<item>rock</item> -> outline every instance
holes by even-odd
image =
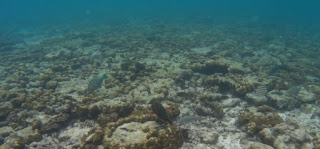
[[[101,127],[97,128],[94,132],[95,133],[93,133],[87,137],[85,141],[88,142],[95,144],[101,141],[102,141],[102,140],[104,136],[103,128],[99,128]]]
[[[252,142],[249,149],[272,149],[274,148],[268,145],[257,142]]]
[[[55,65],[51,67],[51,70],[54,72],[62,72],[66,70],[67,70],[68,67],[64,65],[60,64],[61,65]]]
[[[302,144],[301,149],[315,149],[316,147],[312,144],[314,143],[308,142],[304,143],[303,142],[303,146]]]
[[[18,97],[11,99],[10,103],[11,103],[13,107],[17,107],[16,108],[21,106],[21,104],[25,102],[26,98],[26,94],[24,93],[20,93]]]
[[[37,129],[36,129],[33,134],[30,134],[23,136],[23,139],[24,143],[29,144],[36,141],[39,141],[41,137],[40,131]]]
[[[58,87],[58,82],[56,81],[48,81],[46,84],[45,88],[48,89],[54,89],[52,90],[56,89],[57,85]]]
[[[228,69],[230,73],[237,74],[244,74],[249,71],[251,70],[248,69],[243,67],[243,64],[235,62],[233,62],[229,67]]]
[[[238,105],[241,101],[241,99],[237,98],[229,98],[225,100],[223,100],[223,101],[221,105],[221,106],[225,108],[226,107],[234,107]]]
[[[137,62],[133,64],[135,65],[134,66],[131,70],[132,72],[137,73],[144,71],[146,69],[144,64]]]
[[[11,137],[7,139],[5,143],[0,146],[0,149],[22,149],[24,148],[24,144],[23,144],[21,139],[16,137],[12,137],[11,139]]]
[[[283,119],[279,116],[275,110],[270,107],[266,106],[259,106],[258,108],[252,107],[248,108],[238,116],[237,124],[238,122],[239,126],[241,126],[245,125],[246,127],[247,132],[252,135],[256,134],[258,132],[264,128],[269,128],[275,126],[275,125],[283,122]]]
[[[201,142],[207,144],[216,144],[217,143],[219,138],[219,134],[215,132],[211,133],[210,133],[202,136],[201,138]]]
[[[192,69],[195,72],[207,75],[209,75],[217,73],[221,73],[225,74],[229,72],[228,68],[230,67],[225,63],[221,62],[217,62],[211,61],[209,62],[208,62],[204,64],[198,64],[193,66]]]
[[[100,126],[104,126],[108,123],[110,122],[114,122],[118,120],[119,119],[119,115],[118,114],[114,112],[115,113],[105,114],[103,113],[99,115],[97,121]]]
[[[154,121],[148,121],[143,123],[135,122],[125,123],[119,126],[115,129],[110,137],[104,135],[104,146],[112,148],[123,148],[121,147],[127,148],[132,145],[136,148],[146,149],[149,148],[178,148],[182,145],[183,141],[183,137],[180,131],[177,127],[173,127],[172,125],[166,125],[164,129],[157,130],[158,124]]]
[[[186,81],[186,80],[190,80],[192,78],[193,74],[191,70],[189,69],[179,72],[178,77],[179,78]]]
[[[298,100],[304,103],[311,103],[315,101],[316,97],[316,96],[315,94],[310,92],[305,89],[305,87],[301,87],[299,92],[298,92],[297,96],[296,96]]]
[[[141,107],[136,108],[128,117],[121,118],[114,122],[107,123],[105,127],[99,130],[99,128],[93,130],[83,137],[82,142],[80,148],[97,148],[102,145],[106,148],[114,149],[123,148],[137,148],[141,149],[156,148],[179,148],[183,143],[184,138],[180,129],[180,128],[174,125],[160,125],[157,123],[158,117],[154,114],[146,114],[150,111],[150,107]],[[171,115],[170,112],[167,114]],[[109,110],[114,111],[110,109]]]
[[[8,94],[7,92],[5,99],[8,101],[19,96],[19,94],[15,92],[9,92]]]
[[[285,135],[286,136],[280,136],[275,139],[273,146],[274,148],[279,149],[294,148],[294,146],[292,146],[292,145],[289,141],[290,137]]]
[[[60,113],[70,113],[71,109],[71,105],[67,104],[63,104],[62,106],[55,108],[55,112]]]
[[[259,133],[260,140],[261,138],[263,142],[269,145],[273,145],[275,140],[275,138],[272,133],[272,132],[269,128],[265,128],[259,132]]]
[[[220,104],[213,102],[208,101],[207,97],[203,96],[204,97],[199,97],[199,101],[200,99],[201,103],[197,104],[195,108],[195,111],[198,115],[203,116],[210,116],[219,118],[223,118],[224,114],[223,108]]]
[[[35,88],[37,88],[41,86],[41,82],[37,80],[38,81],[30,82],[29,81],[29,86]]]
[[[13,131],[11,127],[7,126],[5,127],[0,127],[0,136],[2,137],[6,137],[10,135]]]
[[[9,104],[3,104],[5,105],[1,105],[0,108],[0,120],[2,120],[6,118],[13,109],[13,107]]]
[[[34,122],[33,120],[31,124],[32,130],[39,129],[41,128],[42,124],[43,123],[39,120],[34,120]]]
[[[135,104],[129,103],[125,103],[127,104],[123,104],[116,107],[114,111],[118,113],[117,114],[121,117],[125,117],[131,114],[135,107]]]
[[[29,145],[30,148],[37,149],[57,149],[64,148],[66,147],[62,145],[64,144],[61,144],[61,142],[59,143],[54,139],[51,137],[47,137],[38,142],[34,142]]]
[[[262,105],[267,103],[268,101],[267,97],[265,96],[259,96],[253,93],[247,93],[245,97],[245,99],[249,101],[251,103],[255,105]]]
[[[252,82],[248,82],[248,80],[238,76],[223,76],[216,74],[212,75],[211,75],[204,78],[203,85],[208,87],[212,87],[213,86],[218,87],[218,90],[222,93],[231,93],[239,97],[244,97],[249,91],[254,89],[254,86]]]
[[[61,127],[65,124],[66,124],[67,119],[68,121],[69,115],[67,114],[60,114],[56,116],[55,116],[48,121],[47,123],[43,124],[42,129],[41,127],[41,132],[43,133],[47,133],[58,130]]]
[[[291,141],[297,142],[301,142],[305,141],[306,137],[306,131],[303,129],[298,129],[294,130],[295,131],[289,133],[289,134]]]
[[[279,109],[293,109],[299,101],[294,98],[293,98],[287,94],[287,91],[283,90],[279,91],[277,90],[273,90],[269,92],[268,92],[267,96],[269,99],[271,105],[275,105],[272,107]]]
[[[288,148],[299,148],[303,149],[316,148],[319,141],[318,134],[315,132],[311,133],[304,129],[298,126],[292,126],[291,124],[287,124],[287,120],[286,123],[284,123],[278,124],[271,128],[265,128],[261,131],[259,133],[259,137],[263,143],[265,143],[277,149]]]

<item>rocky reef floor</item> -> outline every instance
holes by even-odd
[[[272,149],[295,148],[303,149],[320,148],[320,107],[320,36],[314,31],[298,31],[294,28],[274,28],[266,25],[250,26],[244,24],[224,25],[177,25],[173,24],[161,25],[131,25],[108,26],[93,28],[62,28],[53,30],[6,33],[0,37],[0,149],[15,148],[45,149],[66,148],[140,148],[227,149]],[[159,111],[171,118],[172,123],[156,115],[150,104],[155,101],[161,104],[166,111]],[[104,75],[108,77],[98,78]]]

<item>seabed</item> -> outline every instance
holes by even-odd
[[[266,25],[251,26],[247,24],[220,25],[216,24],[151,24],[147,25],[136,24],[116,25],[109,25],[92,28],[78,28],[66,27],[50,30],[45,27],[37,30],[24,30],[3,34],[0,41],[0,149],[17,148],[43,149],[66,148],[142,148],[223,149],[269,149],[298,148],[303,149],[320,148],[319,127],[320,105],[320,36],[314,31],[298,31],[294,28],[276,28]],[[156,115],[150,106],[153,101],[161,103],[172,122],[171,123]],[[90,80],[105,74],[101,84],[96,85],[88,94]]]

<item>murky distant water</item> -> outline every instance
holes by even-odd
[[[234,0],[221,1],[219,0],[206,0],[196,1],[188,0],[184,1],[180,0],[149,1],[145,0],[132,1],[128,0],[120,1],[111,0],[105,1],[100,0],[96,1],[74,0],[62,1],[64,0],[50,1],[33,0],[31,1],[21,1],[17,0],[9,1],[0,1],[0,26],[13,26],[21,28],[26,27],[36,27],[40,25],[54,26],[67,25],[73,25],[77,26],[82,25],[101,25],[112,22],[116,24],[126,23],[131,20],[152,18],[160,22],[164,19],[170,19],[181,23],[181,18],[187,19],[198,18],[202,18],[201,23],[229,23],[240,22],[265,23],[277,25],[303,25],[308,28],[317,26],[320,22],[320,11],[318,8],[320,2],[315,0],[306,1],[292,0],[261,0],[263,1],[247,0],[240,1]]]

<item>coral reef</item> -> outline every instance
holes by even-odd
[[[240,126],[245,126],[248,134],[253,135],[257,134],[260,131],[265,128],[269,128],[274,126],[275,125],[283,122],[283,120],[273,108],[266,106],[260,106],[256,108],[254,107],[247,108],[244,112],[240,113],[237,122]]]
[[[210,97],[201,96],[200,95],[199,100],[202,102],[200,103],[196,106],[195,110],[198,115],[209,116],[217,117],[218,118],[222,118],[224,116],[224,112],[222,107],[218,104],[213,102],[208,101]]]
[[[46,133],[58,130],[61,127],[66,124],[67,120],[69,119],[69,115],[67,114],[60,114],[56,116],[55,116],[48,121],[48,122],[43,124],[41,127],[41,131],[42,133]],[[38,125],[37,123],[36,125]],[[34,125],[33,127],[35,127]]]
[[[266,128],[262,129],[259,133],[259,137],[261,138],[263,142],[272,146],[277,149],[288,148],[300,148],[304,149],[311,148],[319,148],[319,142],[320,140],[318,134],[314,132],[310,132],[300,128],[299,129],[299,125],[294,123],[280,123],[282,124],[278,124],[271,128]]]
[[[187,23],[181,24],[170,21],[161,23],[146,18],[142,20],[130,19],[125,26],[111,24],[95,28],[72,28],[58,26],[51,30],[59,35],[55,36],[45,26],[27,34],[16,32],[0,36],[0,148],[148,148],[224,148],[228,149],[239,148],[319,148],[320,86],[319,35],[315,32],[297,31],[298,28],[286,30],[270,27],[265,24],[253,24],[210,25]],[[202,21],[198,18],[191,21]]]
[[[132,112],[132,113],[129,117],[121,118],[114,122],[107,123],[105,127],[103,128],[100,127],[90,130],[89,134],[82,138],[81,148],[95,148],[99,146],[102,146],[106,148],[155,148],[177,148],[182,145],[184,139],[183,138],[181,130],[177,126],[169,124],[163,125],[157,123],[158,116],[153,115],[149,115],[142,111],[151,110],[142,107]],[[177,115],[171,113],[171,110],[169,115]]]
[[[240,97],[244,97],[249,91],[253,90],[254,86],[254,79],[251,84],[248,80],[246,80],[250,78],[244,78],[240,75],[232,75],[228,76],[224,75],[225,76],[217,75],[212,75],[207,77],[206,77],[204,81],[205,83],[204,85],[209,87],[214,86],[216,86],[220,92],[225,93],[229,93],[234,94]]]

